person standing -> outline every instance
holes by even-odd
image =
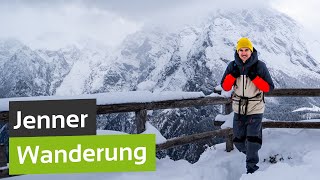
[[[234,138],[233,140],[234,144],[238,150],[246,155],[246,163],[247,173],[253,173],[260,168],[256,165],[259,161],[258,152],[262,144],[262,119],[265,108],[264,93],[272,91],[274,88],[273,82],[265,63],[259,60],[258,59],[257,51],[253,46],[252,42],[248,38],[244,37],[238,40],[236,47],[236,51],[234,55],[235,60],[229,63],[221,81],[221,85],[224,91],[230,91],[233,86],[234,91],[232,97],[232,107],[234,112],[233,127]]]

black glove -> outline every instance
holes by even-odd
[[[235,78],[241,77],[240,76],[240,71],[237,65],[234,63],[234,65],[232,67],[231,73],[230,74]]]
[[[248,77],[249,77],[251,81],[255,79],[258,75],[257,71],[257,67],[258,66],[254,65],[252,66],[251,66],[248,72]]]

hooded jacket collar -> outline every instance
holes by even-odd
[[[243,63],[238,54],[236,50],[234,55],[235,59],[235,63],[239,66],[242,67],[243,65],[246,69],[247,68],[251,66],[257,62],[258,61],[258,57],[257,52],[255,48],[253,48],[253,51],[250,58],[244,63]]]

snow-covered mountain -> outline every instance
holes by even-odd
[[[223,73],[228,63],[234,59],[234,51],[237,40],[243,36],[249,37],[259,53],[259,59],[266,63],[277,88],[287,88],[320,87],[320,59],[313,57],[302,38],[301,28],[294,20],[283,14],[271,9],[257,9],[253,10],[219,10],[213,12],[200,22],[196,24],[191,23],[174,30],[156,26],[147,26],[142,30],[128,36],[119,47],[112,49],[94,45],[90,45],[79,48],[72,46],[55,51],[41,50],[33,50],[15,40],[0,41],[0,97],[51,95],[74,95],[90,93],[143,90],[156,91],[201,91],[209,95],[215,86],[219,85]],[[219,106],[211,106],[155,111],[149,112],[149,120],[167,138],[175,137],[214,129],[211,121],[221,110]],[[297,120],[304,116],[303,111],[290,113],[299,108],[320,104],[320,98],[267,98],[267,109],[265,115],[268,119]],[[132,112],[98,117],[99,128],[125,131],[131,133],[134,129]],[[176,159],[183,157],[194,163],[206,147],[202,146],[209,142],[205,142],[200,145],[189,145],[178,147],[179,151],[170,150],[169,154]],[[320,118],[318,111],[311,116]]]
[[[42,61],[52,65],[53,76],[49,78],[55,83],[62,76],[61,85],[52,88],[49,94],[70,95],[98,92],[123,91],[138,89],[143,90],[160,91],[169,90],[202,91],[208,94],[212,92],[212,88],[220,83],[221,76],[226,66],[233,58],[235,45],[239,37],[246,36],[252,39],[255,47],[259,53],[260,60],[266,62],[277,87],[320,87],[320,59],[315,59],[309,52],[301,38],[300,27],[296,22],[285,15],[271,9],[258,9],[256,10],[241,10],[233,11],[221,10],[214,12],[200,23],[196,25],[190,24],[174,31],[158,27],[151,27],[128,36],[119,47],[111,52],[103,47],[99,46],[80,48],[73,46],[56,51],[40,50],[32,50],[16,40],[6,40],[0,42],[0,61],[1,69],[10,69],[3,63],[12,63],[17,61],[11,58],[19,58],[28,63],[19,66],[26,68],[33,65],[32,60],[38,62]]]
[[[307,40],[308,50],[313,57],[319,61],[320,57],[320,53],[319,48],[320,48],[320,44],[319,40],[314,40],[310,41],[308,41]]]
[[[0,65],[1,70],[0,73],[0,97],[17,97],[30,96],[51,95],[55,93],[56,88],[60,85],[63,80],[65,75],[68,74],[73,64],[79,57],[79,50],[74,47],[57,51],[39,50],[33,50],[16,40],[4,40],[0,42],[0,50],[1,54]]]

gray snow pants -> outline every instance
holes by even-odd
[[[262,143],[262,120],[263,114],[245,115],[240,115],[240,116],[236,113],[234,113],[233,126],[234,139],[233,140],[234,144],[239,151],[245,154],[246,154],[246,167],[249,172],[252,171],[256,171],[259,167],[256,165],[259,161],[258,151],[261,147]]]

